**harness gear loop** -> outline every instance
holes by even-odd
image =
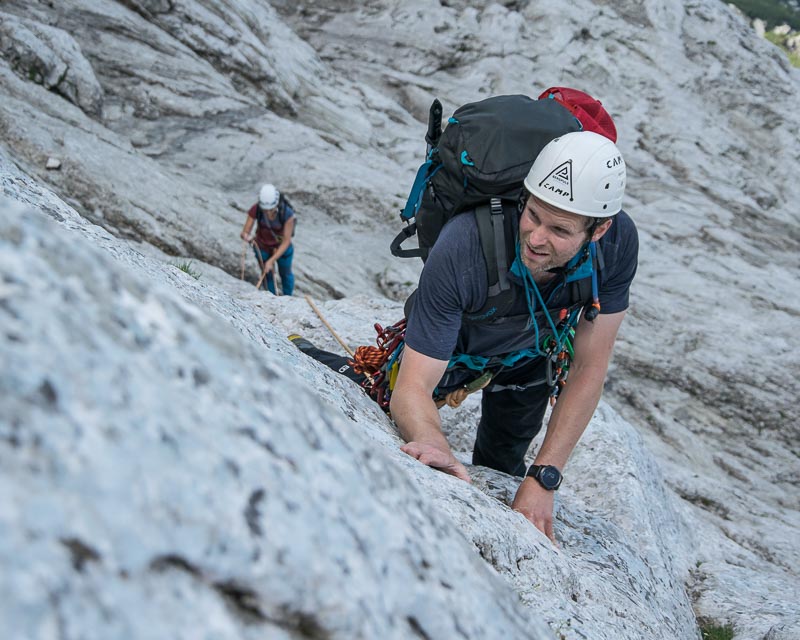
[[[461,405],[467,396],[488,386],[493,377],[493,373],[488,370],[476,379],[460,388],[450,392],[442,399],[436,401],[437,409],[445,405],[452,408],[456,408]]]
[[[574,350],[572,344],[572,339],[574,336],[574,327],[569,327],[567,335],[561,348],[556,350],[557,343],[549,335],[545,339],[545,343],[548,353],[546,360],[546,382],[551,389],[550,394],[550,405],[554,405],[560,392],[566,384],[569,372],[570,365],[574,356]]]

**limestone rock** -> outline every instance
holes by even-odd
[[[50,198],[50,216],[63,219],[72,229],[62,229],[45,215],[3,198],[0,202],[0,325],[3,368],[0,380],[0,470],[2,493],[0,556],[0,633],[5,638],[45,639],[57,628],[75,637],[199,637],[209,634],[219,638],[376,637],[551,638],[549,628],[518,600],[511,587],[484,562],[454,526],[408,478],[409,459],[375,447],[365,432],[385,417],[371,407],[350,423],[315,397],[292,370],[303,356],[267,326],[260,326],[253,311],[165,265],[153,264],[98,229],[82,226],[77,215]],[[178,295],[169,284],[212,302],[210,315]],[[218,315],[223,309],[248,326],[250,340]],[[348,400],[364,407],[368,402],[351,389]],[[4,189],[19,187],[3,172]]]
[[[103,90],[89,62],[84,56],[79,45],[71,35],[60,29],[31,20],[20,19],[8,13],[0,12],[0,51],[11,67],[20,77],[38,84],[62,96],[79,107],[90,116],[100,116],[103,100]]]
[[[298,206],[300,224],[295,244],[298,291],[312,294],[353,346],[373,341],[372,322],[394,323],[422,265],[389,259],[387,245],[400,226],[396,216],[424,154],[424,118],[433,96],[441,99],[446,109],[499,92],[536,94],[550,85],[574,85],[598,96],[616,119],[629,174],[625,205],[640,229],[640,265],[606,385],[606,401],[572,458],[557,517],[566,558],[553,554],[503,507],[474,514],[468,506],[489,496],[507,503],[515,482],[476,471],[479,494],[455,488],[396,454],[397,434],[375,412],[366,433],[468,533],[473,548],[512,584],[517,595],[563,637],[603,637],[620,619],[628,634],[638,623],[654,637],[696,636],[682,588],[698,616],[734,626],[738,639],[800,636],[795,593],[800,568],[796,406],[800,385],[796,346],[800,301],[796,297],[800,184],[796,177],[800,78],[777,48],[757,36],[742,15],[718,0],[539,3],[384,0],[369,3],[221,0],[73,0],[4,0],[1,11],[32,32],[30,49],[59,70],[71,48],[49,28],[70,36],[102,89],[102,109],[96,114],[16,72],[5,52],[0,60],[0,154],[6,155],[3,189],[74,229],[147,279],[175,287],[190,304],[219,314],[259,351],[273,348],[341,419],[359,422],[369,410],[334,374],[304,362],[278,338],[298,330],[337,350],[303,300],[267,297],[240,281],[240,228],[262,182],[274,181]],[[468,463],[477,409],[473,404],[446,419],[447,434]],[[92,551],[70,537],[65,548],[83,568],[96,566]],[[177,258],[191,260],[203,274],[198,282],[171,266]],[[607,488],[616,472],[634,485],[631,497]],[[618,598],[635,601],[633,617],[623,620]],[[24,33],[3,21],[4,44]],[[46,171],[49,156],[63,160],[61,171]],[[6,591],[25,593],[16,580]]]

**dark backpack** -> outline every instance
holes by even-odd
[[[566,133],[583,129],[597,132],[616,142],[616,130],[612,120],[599,101],[578,90],[555,87],[544,91],[536,101],[523,95],[499,96],[462,106],[451,117],[445,130],[441,130],[442,106],[435,99],[430,110],[426,139],[428,150],[426,161],[420,166],[401,217],[406,226],[391,243],[391,254],[400,257],[421,257],[424,261],[446,222],[459,213],[474,209],[488,276],[488,298],[483,308],[461,319],[469,323],[479,323],[491,318],[508,319],[506,314],[515,302],[515,293],[506,276],[514,258],[523,181],[540,151],[553,139]],[[559,338],[551,337],[539,347],[547,350],[547,374],[553,399],[566,381],[569,364],[570,337],[581,311],[594,301],[598,273],[603,267],[603,257],[596,243],[590,243],[562,269],[562,286],[567,287],[566,307],[547,309],[550,317],[557,313]],[[370,393],[387,412],[404,340],[406,323],[414,298],[413,292],[405,303],[405,318],[391,327],[375,326],[379,334],[377,351],[382,354],[367,387]],[[488,357],[454,353],[449,368],[466,368],[480,371],[480,376],[463,388],[468,389],[484,379],[498,363],[503,368],[514,366],[524,358],[540,357],[520,351]],[[402,249],[403,241],[418,234],[419,249]]]
[[[607,115],[598,101],[576,90],[554,88],[546,91],[536,100],[524,95],[497,96],[459,107],[449,120],[445,130],[441,130],[442,105],[436,99],[431,106],[426,140],[428,144],[427,159],[419,169],[401,217],[407,224],[390,245],[392,254],[399,257],[420,257],[425,261],[446,221],[464,211],[474,209],[489,276],[489,291],[491,296],[508,289],[506,274],[513,258],[520,197],[524,180],[539,152],[553,139],[566,133],[583,129],[589,114],[583,107],[594,108]],[[402,249],[401,244],[414,235],[418,236],[419,249]],[[564,91],[568,97],[580,97],[583,106],[576,106],[574,101],[564,100]],[[586,128],[595,130],[596,123],[592,121]]]
[[[292,233],[294,237],[297,227],[297,213],[286,196],[282,192],[279,196],[278,211],[278,219],[283,226],[284,226],[289,216],[287,214],[287,208],[294,214],[295,222]],[[265,219],[264,213],[259,203],[256,211],[258,224],[269,226]]]

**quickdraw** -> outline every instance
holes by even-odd
[[[565,339],[562,348],[558,349],[558,342],[551,336],[546,336],[543,344],[546,354],[546,380],[548,385],[551,389],[550,396],[550,403],[552,407],[555,404],[560,392],[566,384],[569,372],[570,365],[574,356],[572,341],[575,331],[571,326]]]

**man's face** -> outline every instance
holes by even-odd
[[[522,261],[529,271],[534,276],[554,268],[564,266],[588,240],[587,227],[589,220],[585,217],[559,209],[542,201],[531,195],[528,199],[520,219],[520,253]],[[597,241],[610,227],[611,221],[607,220],[600,224],[594,232],[592,239]]]

